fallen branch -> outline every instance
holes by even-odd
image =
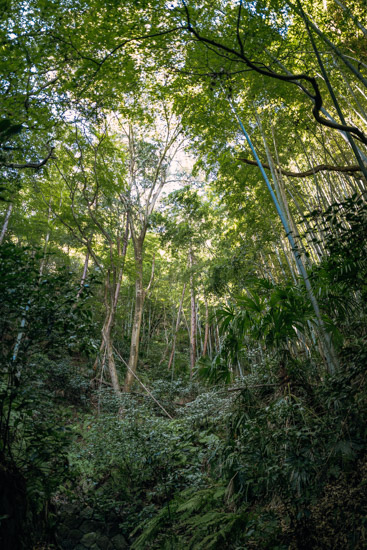
[[[238,391],[242,391],[248,389],[266,387],[274,387],[279,386],[279,383],[269,383],[267,384],[259,384],[255,385],[238,387],[234,388],[228,388],[227,391],[231,392]]]
[[[155,402],[164,412],[172,421],[174,419],[173,418],[167,411],[159,402],[153,395],[150,391],[143,383],[136,374],[128,365],[126,362],[119,353],[113,345],[113,348],[116,354],[120,360],[124,363],[127,368],[133,375],[145,390],[148,394]]]

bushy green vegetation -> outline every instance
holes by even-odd
[[[31,253],[29,249],[10,244],[1,246],[0,275],[1,284],[0,317],[0,331],[2,336],[1,357],[0,411],[1,513],[2,543],[7,548],[17,548],[32,543],[33,538],[39,536],[48,524],[48,510],[51,497],[64,479],[68,477],[67,447],[70,442],[70,409],[59,404],[60,396],[64,396],[71,402],[82,403],[90,387],[72,365],[74,353],[85,353],[88,339],[84,323],[90,319],[86,307],[88,292],[76,303],[77,288],[70,272],[61,269],[44,277],[40,276],[41,255]]]
[[[45,526],[52,531],[56,516],[45,510],[55,498],[94,510],[95,516],[105,521],[113,514],[133,549],[189,548],[322,549],[334,546],[361,549],[365,547],[367,415],[365,301],[363,242],[359,237],[366,227],[365,205],[353,199],[329,209],[331,213],[342,208],[352,213],[353,228],[347,231],[333,219],[327,230],[328,256],[309,273],[324,305],[329,327],[339,327],[335,333],[341,368],[333,375],[328,374],[318,350],[312,346],[315,328],[312,311],[300,285],[279,285],[263,281],[254,282],[250,293],[216,312],[221,325],[221,351],[215,356],[199,360],[193,383],[182,377],[171,381],[171,373],[147,365],[140,375],[149,387],[149,394],[137,382],[134,392],[118,395],[107,387],[93,389],[86,351],[94,349],[88,322],[91,318],[89,291],[79,297],[71,272],[53,275],[49,265],[47,277],[39,276],[41,257],[13,245],[3,246],[3,337],[2,434],[3,524],[8,527],[4,541],[10,540],[19,525],[31,525],[34,539],[45,537]],[[13,355],[24,315],[19,353]],[[241,363],[243,374],[239,378],[232,366]],[[17,543],[21,549],[25,537],[19,530]],[[49,307],[58,294],[58,309]],[[352,246],[343,246],[348,237]]]
[[[106,517],[113,511],[120,517],[121,530],[132,542],[132,548],[317,548],[331,547],[335,540],[343,547],[363,548],[366,544],[364,527],[366,487],[366,419],[365,342],[360,341],[352,361],[347,347],[341,372],[334,376],[325,375],[321,379],[311,362],[301,361],[291,371],[287,380],[279,378],[279,363],[275,358],[256,366],[233,387],[216,389],[206,394],[203,387],[197,398],[186,390],[172,398],[172,392],[156,393],[175,418],[169,420],[148,396],[130,396],[118,404],[113,396],[99,396],[101,411],[98,418],[87,416],[80,432],[82,439],[73,444],[70,459],[81,488],[78,498]],[[192,400],[184,405],[173,405],[183,395]]]

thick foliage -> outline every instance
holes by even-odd
[[[74,309],[76,290],[69,273],[61,272],[39,278],[39,259],[29,251],[10,244],[1,246],[0,273],[0,311],[0,330],[2,335],[0,401],[0,454],[2,485],[1,512],[1,542],[4,548],[25,548],[30,542],[26,529],[32,524],[32,534],[36,535],[38,527],[43,528],[46,508],[52,494],[67,474],[67,463],[66,446],[68,441],[67,412],[55,407],[55,395],[54,368],[57,374],[57,364],[55,360],[61,350],[77,351],[78,336],[82,344],[85,336],[82,326],[82,309],[85,305],[84,297]],[[46,353],[52,354],[53,360],[47,358]]]
[[[342,330],[333,332],[339,345],[340,370],[332,376],[326,375],[320,366],[321,360],[313,343],[315,337],[313,313],[301,288],[297,286],[282,287],[268,283],[258,284],[251,293],[218,312],[222,330],[222,351],[213,361],[203,360],[198,363],[198,375],[212,383],[230,382],[236,372],[236,365],[241,361],[245,372],[229,394],[238,396],[231,406],[231,414],[220,421],[213,431],[220,438],[215,452],[209,456],[209,475],[199,490],[192,487],[179,491],[153,518],[142,525],[143,531],[134,543],[133,548],[215,548],[286,549],[365,548],[366,474],[367,433],[366,378],[365,282],[366,278],[365,249],[366,212],[365,203],[356,196],[334,206],[325,214],[325,232],[328,251],[324,259],[311,273],[312,282],[319,296],[329,330],[337,325]],[[254,351],[260,345],[264,361],[254,361]]]
[[[334,540],[340,541],[340,548],[348,548],[349,541],[353,539],[351,548],[362,549],[366,543],[363,525],[366,472],[365,468],[367,411],[366,404],[365,356],[361,345],[359,354],[349,355],[341,373],[319,380],[313,365],[303,362],[301,371],[293,371],[291,380],[285,385],[279,381],[277,363],[260,366],[241,380],[241,386],[228,394],[237,396],[234,401],[227,398],[227,414],[217,418],[214,412],[208,427],[215,446],[206,456],[207,464],[205,477],[188,479],[186,488],[179,484],[170,493],[173,498],[160,504],[159,499],[154,502],[159,511],[139,527],[143,529],[132,548],[239,548],[274,549],[333,548]],[[189,405],[202,406],[202,396]],[[340,517],[345,505],[345,522],[335,519]],[[359,503],[358,507],[353,505],[353,494]],[[195,426],[200,429],[200,421],[196,416]],[[178,450],[183,455],[184,447]]]
[[[359,195],[354,195],[344,201],[332,204],[323,215],[316,211],[309,213],[309,219],[317,221],[324,234],[328,253],[320,264],[314,267],[311,274],[311,278],[319,288],[319,293],[322,298],[324,310],[333,318],[340,328],[348,335],[365,333],[365,305],[367,288],[366,283],[367,277],[366,246],[367,224],[367,204]]]
[[[174,392],[176,405],[170,408],[175,417],[172,421],[162,416],[162,412],[147,395],[125,395],[118,404],[115,397],[104,392],[98,396],[101,412],[98,418],[87,416],[80,432],[83,438],[83,446],[76,440],[71,453],[71,461],[80,486],[84,488],[78,497],[98,511],[102,518],[107,517],[111,510],[119,513],[124,534],[128,536],[137,525],[153,516],[156,509],[168,503],[177,492],[192,487],[204,487],[209,475],[208,467],[210,456],[215,455],[219,440],[213,429],[215,422],[215,412],[222,409],[222,415],[226,414],[229,403],[214,392],[199,395],[194,401],[182,404],[192,398],[186,391],[177,393],[177,382],[171,389],[166,382],[166,391]],[[159,384],[153,391],[162,400],[164,395]]]

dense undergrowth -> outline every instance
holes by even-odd
[[[329,255],[309,273],[322,302],[325,322],[332,328],[340,363],[337,373],[328,373],[318,349],[310,344],[316,329],[301,286],[257,283],[246,296],[219,312],[222,320],[222,351],[214,360],[199,363],[194,383],[183,377],[175,381],[157,365],[156,377],[151,364],[142,374],[158,404],[137,385],[132,393],[116,397],[108,387],[91,387],[93,350],[88,291],[79,301],[69,274],[50,272],[47,278],[40,278],[36,256],[14,245],[2,247],[2,337],[3,381],[1,387],[1,508],[2,548],[39,548],[40,540],[51,545],[57,504],[64,501],[92,508],[101,521],[113,515],[133,549],[316,549],[362,549],[367,547],[367,397],[366,376],[367,349],[366,316],[366,268],[363,233],[366,227],[365,206],[352,200],[344,204],[350,224],[348,232],[335,214],[336,206],[329,213],[336,232],[328,231]],[[242,360],[243,376],[233,380],[232,363]],[[19,310],[27,321],[19,330]]]
[[[311,368],[284,386],[278,383],[276,364],[260,365],[240,382],[242,387],[233,391],[220,389],[201,394],[191,402],[173,411],[174,420],[166,419],[143,398],[126,400],[124,406],[127,411],[122,420],[109,412],[101,413],[97,421],[87,417],[83,429],[83,443],[74,444],[71,456],[83,488],[79,496],[103,514],[118,510],[121,515],[121,528],[126,535],[132,535],[132,548],[336,548],[365,548],[366,481],[365,444],[366,439],[365,356],[361,344],[360,356],[341,373],[318,380]]]
[[[295,548],[364,548],[366,544],[365,525],[367,495],[366,434],[367,408],[366,404],[365,341],[361,340],[345,347],[343,371],[334,376],[318,377],[314,369],[305,363],[301,372],[295,370],[286,385],[280,380],[276,360],[258,365],[234,386],[209,389],[177,382],[171,385],[160,380],[152,385],[153,394],[174,418],[167,418],[149,396],[137,393],[123,398],[120,403],[108,390],[94,394],[94,401],[99,405],[99,414],[84,412],[73,427],[74,437],[68,453],[71,475],[62,492],[63,497],[81,506],[92,507],[102,520],[112,515],[119,517],[121,531],[130,541],[133,549],[157,548]]]

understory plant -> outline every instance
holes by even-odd
[[[206,475],[196,479],[187,479],[188,486],[177,485],[170,493],[171,498],[160,503],[157,499],[149,517],[143,518],[133,532],[133,549],[183,548],[274,549],[332,548],[332,536],[341,541],[354,537],[352,548],[363,549],[366,542],[363,519],[366,507],[362,500],[366,494],[366,432],[367,410],[366,403],[365,356],[361,348],[360,354],[344,363],[342,372],[316,380],[312,363],[298,363],[302,373],[295,372],[291,382],[284,384],[279,383],[276,363],[262,364],[257,371],[247,375],[226,391],[227,410],[224,416],[218,420],[212,410],[211,427],[216,419],[213,440],[216,446],[206,456],[207,465]],[[345,498],[345,523],[335,521],[333,517],[340,517],[342,506]],[[359,500],[359,508],[354,507],[352,494]],[[322,510],[327,510],[326,516],[322,517]],[[326,537],[325,528],[331,538]]]
[[[76,298],[78,288],[69,272],[65,270],[40,274],[40,263],[43,257],[36,252],[10,243],[2,245],[0,251],[0,320],[1,346],[0,350],[1,368],[0,395],[0,467],[1,487],[0,508],[1,548],[12,550],[28,548],[38,536],[43,536],[49,525],[49,506],[52,495],[68,475],[67,446],[70,440],[69,410],[57,406],[57,391],[65,391],[65,387],[57,388],[54,375],[62,362],[60,354],[67,354],[70,358],[82,348],[87,339],[85,331],[85,323],[88,318],[86,303],[89,294],[88,290],[78,302]],[[28,532],[31,525],[31,536]]]
[[[327,252],[323,260],[310,271],[310,279],[319,296],[324,320],[337,346],[340,362],[340,369],[333,375],[326,373],[317,346],[317,334],[312,310],[300,285],[281,286],[264,280],[258,283],[235,303],[216,312],[221,322],[221,350],[214,360],[203,359],[197,363],[197,376],[210,384],[236,383],[226,391],[230,397],[230,412],[216,430],[220,442],[209,459],[209,474],[202,487],[190,487],[179,491],[151,518],[141,524],[132,548],[151,548],[306,549],[344,548],[360,550],[366,547],[367,457],[366,348],[367,342],[365,296],[366,264],[365,260],[366,208],[363,200],[356,196],[330,207],[323,220]],[[252,361],[260,347],[262,360]]]

